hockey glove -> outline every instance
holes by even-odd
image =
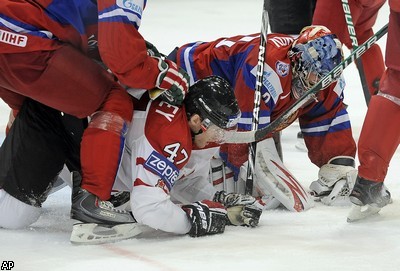
[[[173,62],[169,60],[164,60],[160,58],[155,57],[158,61],[158,66],[160,73],[157,78],[156,85],[159,89],[164,90],[160,97],[164,100],[173,105],[181,105],[184,99],[189,87],[189,76],[184,70],[180,68]]]
[[[200,237],[200,236],[216,234],[224,232],[227,220],[226,211],[224,207],[220,203],[204,200],[182,206],[182,209],[186,212],[189,219],[192,225],[191,230],[187,233],[192,237]]]
[[[214,196],[214,200],[223,204],[227,209],[227,215],[230,223],[237,226],[242,225],[246,226],[255,227],[258,225],[260,217],[262,213],[263,206],[253,197],[249,195],[245,195],[233,193],[228,193],[228,194],[224,191],[217,191]]]
[[[145,41],[147,50],[147,54],[152,57],[154,57],[161,58],[162,56],[161,54],[155,46],[151,43],[147,41]]]

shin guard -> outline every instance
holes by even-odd
[[[82,187],[98,197],[102,200],[108,200],[110,195],[119,164],[124,145],[124,141],[128,123],[130,122],[133,112],[133,106],[129,95],[121,88],[110,94],[101,111],[96,112],[92,117],[88,127],[85,131],[82,139],[81,148],[82,180]]]
[[[384,97],[378,94],[372,97],[366,117],[363,126],[358,145],[358,154],[360,162],[359,171],[359,176],[369,180],[378,181],[383,181],[387,173],[388,166],[391,159],[400,142],[400,126],[396,124],[400,122],[400,106]]]

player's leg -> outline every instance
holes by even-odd
[[[20,54],[0,55],[0,62],[2,68],[8,73],[0,75],[0,81],[5,83],[6,89],[18,89],[19,93],[54,108],[80,118],[90,116],[96,112],[92,117],[92,123],[86,131],[84,137],[82,155],[86,157],[85,151],[91,161],[82,161],[83,179],[82,184],[88,183],[86,190],[103,200],[110,198],[109,192],[113,185],[124,134],[125,125],[132,117],[132,104],[129,96],[114,80],[106,71],[93,61],[72,47],[66,45],[56,50],[49,52],[36,52]],[[95,150],[97,155],[92,155],[91,150]],[[114,92],[118,94],[109,95]]]
[[[121,223],[130,223],[135,221],[129,213],[121,210],[116,210],[113,205],[109,202],[112,188],[123,149],[125,136],[127,125],[132,116],[131,110],[130,98],[123,89],[116,88],[110,94],[101,110],[94,114],[90,123],[83,136],[81,146],[81,153],[82,177],[75,173],[72,203],[71,217],[83,222],[106,224],[113,225]]]
[[[317,2],[313,19],[313,24],[327,26],[333,33],[337,35],[340,41],[348,48],[352,48],[352,42],[349,34],[345,16],[341,1],[319,0]],[[352,20],[355,28],[358,44],[361,44],[373,35],[372,27],[375,23],[379,10],[386,0],[372,1],[350,0],[348,1],[351,12]],[[373,45],[366,53],[361,56],[364,71],[370,94],[372,95],[376,93],[379,84],[379,80],[384,71],[384,66],[382,53],[378,45]]]
[[[276,33],[291,34],[298,34],[302,28],[311,24],[314,8],[314,0],[283,0],[279,1],[271,0],[264,0],[265,8],[268,12],[271,31]]]
[[[40,207],[45,200],[59,171],[61,171],[65,160],[64,145],[63,139],[60,131],[62,128],[60,125],[61,112],[55,110],[27,98],[13,124],[0,149],[0,187],[2,195],[2,199],[0,203],[0,226],[4,227],[19,228],[27,226],[36,221],[40,215]]]
[[[354,205],[348,217],[348,221],[358,220],[377,212],[384,206],[390,202],[391,197],[390,193],[386,190],[383,184],[386,176],[389,164],[400,142],[400,129],[398,125],[392,125],[400,120],[400,62],[396,57],[400,52],[400,47],[398,41],[400,37],[400,6],[393,5],[399,9],[397,12],[392,7],[389,19],[389,26],[386,50],[386,64],[388,68],[383,75],[379,93],[372,97],[359,139],[358,148],[358,154],[360,162],[357,180],[353,190],[350,195],[350,199]],[[365,204],[369,208],[364,211],[360,210]]]

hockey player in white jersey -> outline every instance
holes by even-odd
[[[92,204],[85,204],[85,194],[79,186],[80,176],[76,171],[73,175],[74,179],[73,197],[78,198],[80,208],[72,208],[72,218],[79,220],[81,217],[90,218],[92,223],[78,223],[74,225],[70,241],[79,244],[95,244],[131,238],[140,233],[141,225],[177,234],[188,234],[193,237],[225,232],[225,224],[256,226],[262,213],[262,207],[253,197],[232,193],[218,192],[207,182],[199,184],[206,193],[201,194],[190,191],[171,194],[188,199],[192,193],[191,200],[173,201],[170,192],[178,180],[195,179],[199,168],[209,164],[209,159],[219,150],[219,143],[223,142],[235,128],[241,114],[230,86],[224,79],[214,76],[200,80],[191,87],[191,93],[185,101],[185,107],[177,107],[158,99],[151,101],[146,93],[139,100],[135,99],[135,109],[134,118],[126,138],[126,143],[115,185],[116,189],[131,192],[130,206],[134,217],[140,223],[110,224],[111,219],[101,218],[105,215],[95,214],[103,211],[101,204],[94,210]],[[22,228],[34,223],[40,215],[40,208],[30,209],[22,205],[15,199],[9,201],[7,196],[0,194],[0,217],[5,218],[0,220],[0,227],[11,228]],[[201,159],[196,161],[196,155],[188,162],[192,154],[198,152],[202,153]],[[106,227],[106,232],[99,232],[97,226]],[[109,213],[106,205],[103,213]],[[205,180],[209,176],[206,171]]]
[[[223,78],[213,76],[198,81],[191,87],[183,107],[174,106],[157,99],[152,102],[146,94],[139,99],[134,101],[135,110],[131,126],[127,133],[124,151],[114,188],[120,191],[131,191],[130,206],[132,213],[139,225],[145,225],[155,229],[177,234],[188,234],[193,237],[220,233],[224,232],[225,224],[243,225],[255,227],[258,223],[263,207],[251,196],[232,193],[227,194],[223,191],[216,192],[208,182],[200,182],[187,190],[181,190],[174,192],[174,186],[178,183],[185,185],[185,180],[189,179],[192,184],[199,179],[207,179],[208,171],[204,176],[197,175],[205,165],[208,169],[210,159],[218,150],[220,145],[231,133],[236,131],[236,126],[241,114],[231,87]],[[76,224],[70,240],[75,243],[89,243],[94,233],[86,230],[87,224]],[[198,160],[193,154],[197,152],[201,152]],[[83,213],[74,215],[79,218]],[[195,191],[204,191],[199,194]]]

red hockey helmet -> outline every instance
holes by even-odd
[[[304,44],[305,44],[312,40],[328,35],[332,35],[331,31],[326,27],[325,26],[317,25],[310,25],[312,26],[307,26],[303,28],[293,44],[293,46],[299,43]]]

